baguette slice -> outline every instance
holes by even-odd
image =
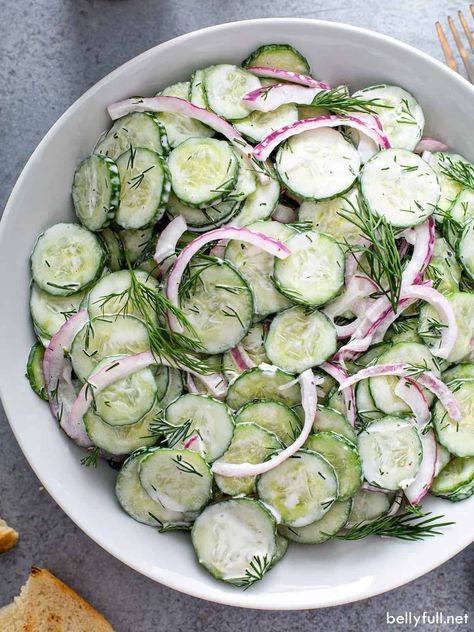
[[[23,587],[19,596],[10,604],[0,610],[0,632],[114,632],[112,627],[105,618],[75,592],[48,571],[37,567],[33,566],[28,581]]]
[[[18,533],[7,524],[4,520],[0,518],[0,553],[5,552],[15,546],[18,540]]]

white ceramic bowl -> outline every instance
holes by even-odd
[[[329,542],[316,547],[293,545],[282,562],[260,584],[245,592],[212,579],[196,562],[188,534],[161,534],[135,522],[120,509],[113,493],[114,472],[104,463],[96,470],[80,466],[81,451],[57,429],[47,407],[32,392],[24,376],[27,353],[34,339],[28,312],[29,276],[28,257],[37,234],[52,224],[73,217],[69,190],[76,163],[90,152],[100,132],[110,124],[104,108],[113,101],[135,94],[154,94],[158,88],[189,77],[191,70],[218,62],[238,62],[259,45],[271,42],[290,42],[307,56],[317,77],[333,85],[346,82],[355,88],[382,82],[400,84],[415,94],[425,110],[429,131],[472,160],[474,156],[470,130],[474,129],[474,87],[437,61],[411,47],[384,36],[358,28],[330,22],[293,19],[270,19],[238,22],[200,30],[157,46],[115,70],[74,103],[52,128],[30,158],[15,187],[0,226],[1,349],[0,358],[0,382],[2,398],[10,423],[25,455],[44,486],[74,522],[107,551],[147,577],[189,594],[224,604],[265,609],[296,609],[329,606],[363,599],[409,582],[449,559],[472,541],[473,500],[455,504],[431,498],[424,505],[437,513],[445,513],[457,523],[443,535],[415,543],[374,539],[356,542]]]

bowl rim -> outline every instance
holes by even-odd
[[[296,592],[290,594],[296,599],[288,598],[288,602],[283,603],[279,602],[277,607],[266,602],[264,595],[259,595],[257,600],[249,600],[245,592],[211,594],[205,583],[193,582],[184,586],[181,575],[170,574],[166,571],[150,573],[137,564],[133,564],[123,555],[91,532],[87,524],[71,516],[64,507],[60,495],[45,485],[48,493],[70,519],[92,540],[111,555],[140,574],[184,594],[225,605],[264,610],[296,610],[332,607],[367,599],[402,586],[423,576],[452,558],[474,541],[474,537],[466,531],[464,538],[459,538],[455,546],[447,551],[443,548],[441,553],[432,563],[423,565],[422,571],[413,567],[410,575],[400,580],[394,579],[370,586],[364,593],[355,597],[347,593],[328,602],[318,599],[313,591],[304,590],[304,598],[298,597],[301,593]],[[69,116],[106,83],[125,69],[159,50],[164,50],[171,46],[184,43],[198,34],[213,34],[231,27],[245,26],[251,24],[295,24],[316,25],[330,30],[351,32],[398,47],[436,67],[438,71],[460,84],[464,90],[468,87],[474,99],[474,86],[466,79],[435,58],[411,45],[391,36],[369,29],[335,21],[306,18],[271,17],[227,22],[194,30],[165,41],[142,52],[114,69],[93,85],[78,98],[63,112],[37,145],[22,169],[7,201],[0,223],[0,244],[6,230],[5,225],[15,205],[15,200],[27,177],[28,168],[37,155],[55,133],[65,117]],[[14,413],[5,402],[1,376],[0,377],[0,395],[9,424],[22,451],[38,479],[42,482],[38,469],[32,465],[26,455],[23,443],[13,421]]]

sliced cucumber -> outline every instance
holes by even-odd
[[[121,239],[117,233],[109,228],[107,228],[97,234],[99,235],[107,254],[107,267],[113,272],[117,271],[125,267],[126,263],[124,252],[124,247]]]
[[[68,296],[53,295],[41,289],[33,282],[31,289],[30,300],[30,309],[35,329],[42,338],[49,339],[54,336],[67,319],[70,316],[78,311],[83,300],[87,293],[87,290],[82,291]]]
[[[31,348],[28,356],[27,367],[27,374],[26,374],[32,389],[40,398],[47,401],[48,399],[48,395],[43,370],[44,346],[40,343],[36,343]]]
[[[460,236],[459,231],[474,219],[474,190],[466,188],[460,191],[454,200],[452,204],[447,210],[443,225],[443,230],[447,240],[453,248],[456,248]]]
[[[289,44],[268,44],[260,47],[250,54],[242,63],[243,67],[259,66],[263,66],[286,70],[302,74],[310,74],[310,67],[306,58],[298,51]]]
[[[225,259],[239,270],[251,288],[255,303],[254,308],[257,320],[263,318],[269,314],[277,312],[290,306],[291,302],[276,289],[272,279],[274,263],[275,258],[261,249],[250,244],[230,239],[225,251]],[[287,226],[273,221],[259,221],[248,225],[249,228],[270,236],[281,241],[285,241],[295,234],[294,230]]]
[[[172,217],[183,216],[190,230],[197,232],[203,232],[222,225],[232,219],[237,212],[241,209],[242,203],[233,199],[225,200],[217,203],[205,208],[196,208],[183,203],[171,192],[167,207],[168,214]]]
[[[249,330],[253,317],[253,299],[252,294],[247,284],[238,271],[225,262],[210,263],[205,260],[193,260],[189,267],[189,277],[182,284],[181,308],[197,336],[199,341],[202,346],[201,351],[207,354],[217,354],[235,346]]]
[[[426,272],[426,276],[433,280],[434,287],[442,293],[446,294],[458,291],[461,278],[461,268],[456,259],[455,254],[446,240],[439,236],[435,240],[432,258]]]
[[[234,423],[231,412],[224,403],[208,396],[196,394],[185,394],[177,399],[167,407],[165,414],[166,420],[170,425],[177,428],[186,426],[186,436],[172,447],[182,448],[193,434],[197,434],[200,440],[199,445],[202,455],[209,464],[224,454],[230,445],[234,431]],[[191,445],[188,449],[194,449]]]
[[[390,224],[398,228],[413,226],[423,222],[432,215],[441,195],[441,190],[434,170],[419,156],[406,150],[400,149],[388,149],[373,156],[364,166],[361,172],[360,181],[361,192],[373,214],[378,217],[382,217]]]
[[[143,112],[135,112],[118,119],[102,140],[101,139],[94,149],[94,153],[104,155],[116,160],[122,154],[132,147],[139,147],[148,149],[161,155],[166,155],[169,147],[165,127],[153,113]]]
[[[474,360],[474,349],[471,342],[474,336],[474,294],[466,292],[454,292],[446,296],[453,310],[458,328],[458,335],[454,346],[447,359],[449,363],[462,362],[469,362]],[[437,312],[430,305],[426,304],[420,310],[419,327],[418,332],[428,346],[432,346],[438,343],[442,330],[443,324]]]
[[[316,434],[310,434],[303,447],[318,453],[327,459],[336,472],[338,483],[338,500],[346,500],[352,497],[357,492],[361,485],[362,481],[362,474],[361,463],[357,449],[354,444],[335,432],[329,431],[321,431]]]
[[[306,131],[292,137],[280,146],[276,154],[275,165],[280,179],[286,188],[301,198],[312,200],[321,200],[339,196],[347,191],[353,186],[360,169],[360,158],[359,154],[352,144],[347,141],[341,133],[331,128],[320,128]]]
[[[256,76],[237,66],[229,64],[218,64],[207,69],[204,75],[204,88],[206,101],[210,109],[217,114],[229,120],[242,119],[249,115],[250,110],[242,99],[246,94],[261,87],[260,81]]]
[[[274,433],[256,424],[256,423],[237,423],[230,445],[219,461],[225,463],[262,463],[273,453],[282,449],[282,444]],[[230,496],[247,495],[255,493],[255,485],[256,477],[252,476],[238,477],[226,477],[216,474],[215,481],[219,489],[225,494]]]
[[[214,139],[190,138],[182,143],[171,152],[168,159],[168,166],[170,171],[173,190],[176,196],[184,203],[193,206],[209,206],[227,197],[235,187],[239,172],[239,162],[233,150],[228,142]]]
[[[303,527],[290,527],[282,525],[278,526],[278,531],[292,542],[304,544],[319,544],[324,542],[337,533],[344,527],[348,520],[351,508],[351,499],[343,501],[335,501],[329,510],[321,519]]]
[[[337,344],[336,330],[332,322],[321,312],[300,306],[296,306],[282,312],[273,319],[265,340],[265,346],[266,352],[272,363],[290,372],[300,373],[309,368],[320,365],[336,352]]]
[[[155,366],[151,368],[154,377],[156,388],[156,396],[158,400],[162,400],[164,398],[167,391],[169,387],[170,379],[170,368],[165,366]]]
[[[125,254],[129,262],[133,265],[140,259],[149,247],[150,243],[153,238],[153,228],[146,228],[144,229],[122,229],[119,233],[121,241],[122,241]]]
[[[341,248],[332,237],[315,231],[308,231],[297,234],[289,239],[286,243],[292,254],[285,259],[275,261],[274,270],[275,284],[283,294],[295,302],[317,307],[324,304],[336,296],[344,285],[345,257]]]
[[[462,457],[470,457],[474,456],[474,378],[459,378],[447,383],[453,392],[461,413],[461,418],[458,422],[451,418],[439,400],[435,404],[433,409],[432,418],[433,422],[439,442],[454,455]]]
[[[273,516],[262,503],[246,498],[226,500],[209,506],[197,517],[192,530],[192,541],[198,561],[216,578],[233,584],[242,585],[247,574],[252,572],[251,564],[260,563],[266,568],[277,553],[276,540],[276,524]]]
[[[376,407],[369,385],[369,380],[363,380],[356,385],[355,393],[357,413],[363,423],[365,422],[383,417],[385,415]]]
[[[171,185],[168,169],[159,154],[148,149],[132,147],[120,156],[117,161],[121,184],[120,205],[115,216],[116,223],[126,229],[141,229],[154,225],[163,215],[169,196]]]
[[[377,104],[371,107],[379,118],[382,124],[384,132],[389,138],[391,147],[413,151],[423,135],[424,123],[424,116],[421,107],[411,94],[398,86],[388,85],[377,85],[362,89],[352,96],[369,100],[375,99]]]
[[[245,404],[237,413],[235,419],[236,424],[247,423],[254,423],[272,432],[286,445],[290,445],[300,433],[301,429],[301,422],[296,413],[284,403],[272,400],[257,400]]]
[[[188,100],[195,105],[204,109],[207,109],[207,103],[206,96],[204,88],[204,81],[205,69],[198,69],[192,73],[189,89]]]
[[[239,165],[238,177],[234,189],[229,196],[229,198],[239,202],[242,202],[256,191],[256,172],[252,162],[244,157],[240,154],[236,154]]]
[[[230,385],[227,394],[227,404],[234,410],[240,409],[243,405],[256,399],[270,399],[279,401],[289,406],[293,406],[300,403],[301,398],[299,384],[289,384],[294,381],[294,376],[274,367],[269,367],[266,369],[255,367],[244,372]]]
[[[406,318],[400,318],[395,321],[388,330],[384,338],[385,341],[393,345],[403,342],[424,343],[418,333],[418,317],[408,317]]]
[[[464,271],[470,280],[474,282],[474,220],[467,223],[462,232],[458,244],[458,258],[463,267]]]
[[[358,208],[356,189],[353,189],[342,197],[337,197],[333,199],[319,202],[307,201],[303,202],[299,208],[298,215],[299,222],[311,222],[313,230],[328,234],[334,237],[337,241],[342,242],[345,240],[350,243],[354,243],[360,239],[360,230],[350,221],[341,215],[346,214],[350,216],[351,211]]]
[[[212,476],[209,466],[199,454],[190,450],[181,450],[166,448],[156,448],[150,452],[140,461],[139,470],[140,482],[148,495],[168,509],[181,512],[195,512],[200,511],[208,504],[212,494]]]
[[[234,226],[246,226],[258,221],[267,219],[273,212],[277,205],[280,194],[280,187],[278,181],[272,177],[269,183],[263,184],[257,182],[255,192],[246,198],[239,212],[229,223]]]
[[[79,379],[85,380],[96,367],[100,361],[111,355],[132,355],[149,350],[149,342],[148,329],[142,321],[132,316],[97,317],[91,320],[80,329],[73,340],[70,353],[73,369]]]
[[[298,110],[294,104],[285,104],[269,112],[252,111],[249,115],[236,122],[234,126],[239,132],[252,141],[257,143],[276,130],[293,123],[298,120]]]
[[[73,182],[72,195],[76,214],[80,222],[91,231],[98,231],[106,227],[115,216],[120,200],[120,180],[116,163],[112,159],[105,156],[91,155],[80,163],[75,173]]]
[[[147,494],[141,485],[139,477],[139,468],[140,462],[148,453],[146,449],[134,452],[124,463],[117,477],[115,485],[115,492],[118,500],[123,509],[135,520],[150,526],[166,529],[171,527],[175,529],[180,527],[187,530],[197,515],[190,513],[175,512],[165,508],[162,504],[155,501]]]
[[[98,238],[91,232],[77,224],[59,223],[48,229],[38,237],[31,256],[31,270],[33,279],[40,288],[53,295],[68,296],[76,293],[91,286],[101,276],[106,260],[106,254]]]
[[[387,513],[390,508],[391,502],[391,498],[387,493],[359,490],[352,499],[352,505],[349,519],[346,526],[349,528],[372,522]]]
[[[183,379],[181,373],[178,369],[170,368],[168,370],[168,382],[166,391],[164,395],[159,402],[162,409],[164,409],[168,406],[180,396],[183,392]]]
[[[338,491],[338,483],[336,474],[334,469],[327,460],[317,453],[305,450],[300,450],[296,454],[268,472],[260,476],[257,483],[257,492],[260,499],[275,509],[281,517],[281,523],[291,527],[302,527],[322,518],[336,499]]]
[[[451,460],[447,466],[437,475],[432,484],[430,491],[434,495],[442,497],[452,501],[459,501],[467,498],[474,494],[474,457],[468,458],[462,458],[458,457]]]
[[[313,432],[317,434],[320,432],[331,431],[340,435],[355,445],[357,444],[357,438],[353,428],[344,416],[338,411],[325,406],[319,406],[313,425]]]
[[[170,113],[160,113],[155,116],[165,127],[169,145],[173,148],[189,138],[204,137],[212,137],[214,134],[214,130],[196,120],[183,115]],[[164,89],[159,95],[162,96],[171,96],[180,98],[185,100],[189,100],[190,82],[181,82],[172,85]]]
[[[398,417],[388,416],[370,423],[359,435],[359,449],[364,477],[369,483],[387,490],[405,489],[414,479],[419,469],[423,453],[422,445],[416,426],[409,421]]]
[[[458,154],[443,152],[436,152],[431,157],[429,162],[436,174],[441,188],[441,195],[438,203],[438,207],[442,214],[435,215],[442,223],[444,219],[444,214],[449,211],[460,192],[464,189],[463,185],[447,176],[443,171],[443,166],[446,160],[459,161],[468,162],[464,157]]]
[[[435,478],[442,471],[451,460],[452,456],[448,450],[443,446],[437,443],[437,451],[435,467]]]
[[[251,327],[245,337],[239,343],[252,362],[257,366],[262,363],[268,363],[268,359],[265,352],[264,343],[264,329],[262,323],[257,323]],[[232,381],[244,371],[236,365],[230,352],[224,352],[222,360],[223,368],[229,382]]]

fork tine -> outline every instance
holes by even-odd
[[[449,15],[448,21],[450,28],[456,43],[458,49],[471,83],[474,83],[474,69],[469,59],[468,55],[460,38],[456,27],[454,22]]]
[[[446,64],[454,71],[458,72],[457,65],[446,37],[443,28],[438,20],[436,23],[436,28],[439,40],[446,60]],[[470,6],[474,8],[474,4]]]
[[[460,20],[466,36],[468,40],[472,51],[474,52],[474,38],[465,18],[462,12],[463,11],[458,11],[458,15]],[[474,5],[471,5],[471,10],[474,11]]]
[[[474,4],[471,4],[470,7],[471,13],[474,18]]]

